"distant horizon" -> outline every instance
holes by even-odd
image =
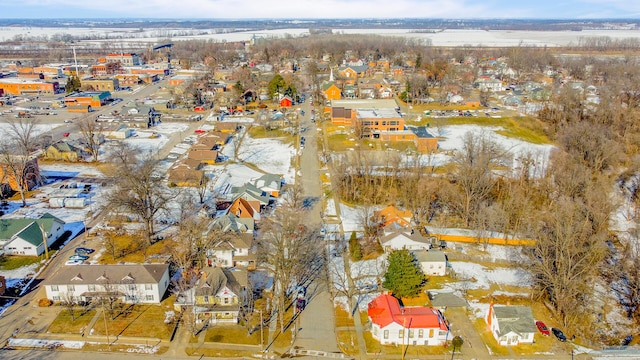
[[[623,20],[640,18],[640,3],[618,0],[540,0],[533,2],[520,2],[509,0],[398,0],[391,2],[384,0],[299,0],[296,4],[274,0],[219,0],[183,0],[178,3],[172,0],[148,0],[143,3],[129,0],[111,0],[107,2],[79,2],[75,0],[23,0],[4,3],[0,19],[149,19],[166,20],[193,19],[194,14],[198,16],[197,20],[207,20],[218,19],[226,21],[234,20],[267,19],[434,19],[487,19],[592,20]]]
[[[640,18],[569,18],[514,18],[484,17],[466,18],[444,17],[366,17],[340,18],[304,18],[300,17],[284,18],[271,18],[267,17],[259,18],[225,18],[221,17],[217,18],[155,17],[128,17],[124,16],[116,17],[55,17],[47,18],[39,17],[5,18],[0,16],[0,22],[15,20],[21,21],[30,20],[41,20],[45,21],[66,20],[76,20],[80,21],[89,20],[116,20],[139,21],[182,21],[186,22],[201,21],[307,21],[311,22],[324,21],[368,20],[373,21],[406,20],[441,21],[569,21],[578,23],[585,22],[629,21],[636,23],[640,23]]]

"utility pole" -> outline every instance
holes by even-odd
[[[45,253],[45,257],[47,261],[49,259],[48,248],[47,238],[47,234],[42,223],[38,223],[38,225],[41,231],[42,235]]]
[[[103,314],[103,318],[105,327],[105,331],[109,350],[110,350],[110,342],[107,323],[106,316],[106,314],[104,306],[104,298],[101,298]]]
[[[260,316],[260,341],[261,357],[262,359],[264,352],[264,347],[263,328],[263,324],[264,326],[263,319],[263,313],[262,309],[259,310]]]

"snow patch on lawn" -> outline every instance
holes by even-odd
[[[292,168],[292,159],[295,154],[294,148],[290,145],[284,143],[278,139],[266,138],[256,139],[246,136],[242,142],[238,156],[240,161],[253,164],[267,173],[284,175],[287,183],[293,183],[295,179],[295,169]]]
[[[8,338],[8,346],[15,347],[42,348],[57,348],[61,347],[71,349],[82,349],[85,343],[84,341],[55,340],[29,339],[24,339]]]
[[[449,263],[459,279],[464,279],[460,282],[451,284],[452,287],[466,286],[469,289],[487,289],[493,284],[519,286],[526,286],[531,285],[531,278],[529,273],[519,268],[512,268],[496,267],[490,269],[475,263],[454,261]]]

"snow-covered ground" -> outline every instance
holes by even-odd
[[[238,155],[240,161],[253,164],[262,170],[268,173],[284,175],[287,183],[293,183],[295,178],[295,170],[292,166],[292,158],[295,156],[294,149],[290,144],[286,144],[277,139],[268,138],[254,139],[249,136],[245,136],[240,148]]]
[[[525,156],[530,156],[535,163],[534,172],[531,176],[542,176],[548,164],[549,155],[555,147],[549,144],[534,144],[521,140],[501,135],[495,132],[502,129],[501,127],[492,127],[476,125],[453,125],[440,128],[433,128],[429,130],[435,135],[443,137],[438,142],[440,152],[430,155],[420,155],[420,163],[425,166],[442,166],[452,161],[454,151],[461,149],[463,146],[465,136],[469,133],[480,136],[484,136],[498,144],[505,150],[512,159],[511,168],[515,170],[521,167],[521,159]],[[411,161],[410,157],[404,156],[404,163]]]

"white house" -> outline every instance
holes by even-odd
[[[500,345],[512,346],[524,343],[533,343],[534,339],[534,335],[537,330],[531,308],[527,306],[496,306],[492,303],[490,306],[485,319],[492,334]]]
[[[427,345],[432,346],[444,344],[450,335],[448,322],[439,310],[428,307],[401,307],[397,299],[387,294],[381,294],[368,304],[368,316],[372,325],[371,330],[372,336],[382,344],[387,345]]]
[[[45,245],[44,240],[46,236],[47,247],[49,247],[58,240],[64,232],[64,222],[50,214],[46,213],[40,219],[0,219],[0,246],[6,255],[17,255],[38,256],[45,252]]]
[[[87,302],[106,296],[112,296],[117,297],[126,303],[148,303],[155,304],[160,303],[169,285],[169,264],[117,264],[115,265],[69,265],[61,267],[56,273],[45,281],[45,286],[47,298],[55,302],[64,301]]]
[[[447,257],[445,253],[441,251],[437,250],[433,250],[429,251],[424,250],[422,251],[416,251],[412,252],[420,265],[422,270],[425,275],[436,276],[442,276],[446,275],[447,265]]]
[[[391,233],[380,238],[380,242],[384,250],[388,252],[389,251],[406,249],[409,250],[427,250],[430,248],[431,242],[428,238],[421,235],[418,231],[403,229]]]
[[[234,267],[250,267],[255,266],[256,259],[254,255],[250,254],[250,248],[252,244],[253,234],[249,233],[239,233],[219,241],[206,251],[209,266],[213,266],[225,268]]]
[[[476,84],[477,88],[481,91],[488,91],[495,92],[503,90],[503,85],[501,81],[497,79],[490,77],[488,77],[484,76],[477,79]]]

